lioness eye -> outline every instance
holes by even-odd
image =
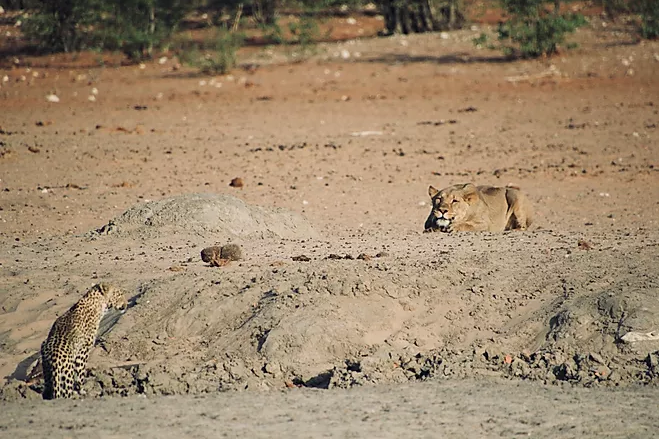
[[[454,199],[454,201],[453,199],[451,203],[454,204],[458,202],[458,200]]]

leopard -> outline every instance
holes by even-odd
[[[109,283],[98,283],[93,286],[66,312],[55,320],[46,339],[41,346],[41,360],[43,372],[44,385],[42,397],[47,400],[66,398],[71,398],[80,393],[90,350],[94,346],[101,319],[110,308],[125,311],[128,305],[124,291]]]
[[[433,232],[437,231],[446,233],[457,232],[501,232],[509,230],[524,230],[530,227],[533,221],[531,203],[518,187],[510,185],[504,187],[488,186],[477,186],[472,183],[456,184],[438,191],[430,184],[428,191],[432,201],[432,209],[424,225],[424,232]]]

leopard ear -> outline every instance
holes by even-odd
[[[438,190],[431,185],[430,185],[428,189],[428,193],[431,199],[432,198],[439,193],[439,190]]]

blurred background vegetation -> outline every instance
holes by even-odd
[[[257,27],[265,44],[297,44],[304,50],[312,50],[314,44],[324,38],[318,24],[329,17],[362,14],[381,15],[383,20],[382,36],[458,29],[467,23],[464,0],[379,0],[370,2],[361,0],[60,0],[0,0],[0,5],[5,11],[18,10],[23,11],[21,30],[27,41],[41,52],[72,52],[85,50],[120,51],[133,60],[140,60],[154,56],[155,51],[167,50],[177,45],[184,61],[197,65],[204,71],[225,72],[235,64],[235,52],[245,41],[244,29]],[[570,0],[484,0],[486,6],[500,8],[503,14],[497,30],[497,42],[489,42],[486,33],[474,42],[514,56],[533,57],[553,54],[568,34],[586,23],[584,17],[575,13],[566,13],[560,6]],[[644,38],[656,38],[659,34],[659,0],[594,0],[612,20],[623,14],[636,14],[638,34]],[[196,27],[214,28],[212,35],[204,44],[195,45],[173,37],[181,28]],[[282,27],[280,17],[293,15],[297,18]],[[196,22],[190,19],[191,15],[197,17]]]

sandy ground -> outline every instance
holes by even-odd
[[[496,381],[480,382],[458,380],[407,384],[394,387],[380,386],[324,391],[303,389],[284,392],[214,394],[210,395],[148,398],[138,396],[81,401],[47,402],[18,402],[4,409],[0,427],[3,437],[28,437],[39,436],[77,438],[99,437],[116,438],[209,438],[320,438],[433,438],[452,437],[473,438],[512,437],[609,438],[653,438],[659,430],[656,414],[656,390],[636,387],[625,390],[600,390],[577,388],[549,388],[535,384]]]
[[[38,436],[46,426],[53,436],[561,436],[654,436],[659,356],[658,244],[659,184],[657,147],[659,42],[637,42],[622,27],[594,25],[576,33],[580,48],[546,60],[512,62],[470,43],[481,30],[323,44],[303,62],[288,49],[244,52],[244,66],[225,76],[201,76],[189,68],[173,69],[173,60],[130,66],[99,66],[93,59],[34,58],[0,72],[9,79],[1,87],[0,151],[0,374],[8,380],[2,392],[0,432],[7,436]],[[24,381],[53,320],[71,306],[90,285],[104,279],[131,291],[133,306],[123,315],[110,314],[91,357],[85,402],[40,402],[39,382],[28,388]],[[534,206],[535,221],[530,231],[496,234],[422,234],[429,208],[428,188],[468,182],[520,186]],[[208,267],[198,256],[203,247],[232,241],[241,245],[246,258],[219,268]],[[242,188],[228,186],[235,176],[244,180]],[[154,423],[169,412],[171,425]],[[119,428],[111,414],[123,414]]]

